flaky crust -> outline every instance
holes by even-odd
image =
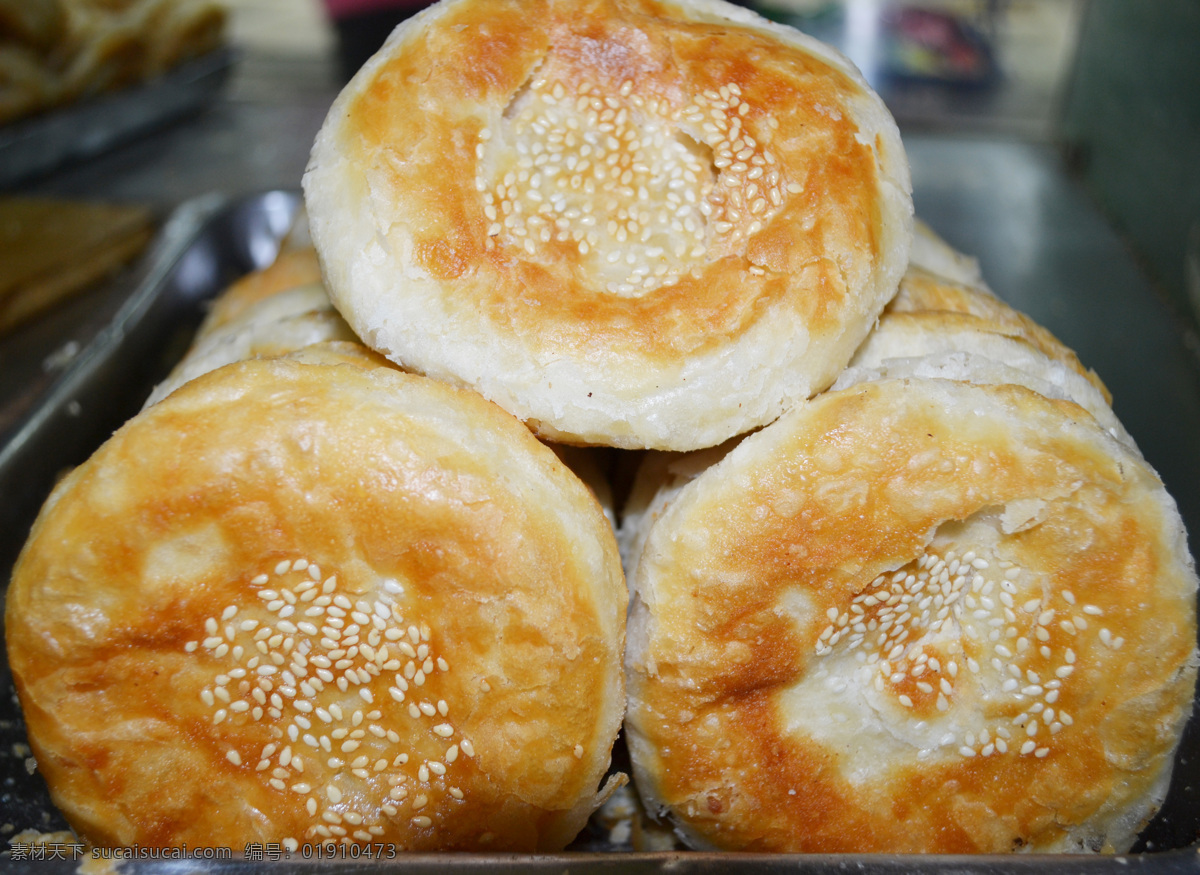
[[[556,850],[569,842],[604,795],[598,794],[624,707],[621,659],[626,597],[611,529],[589,491],[515,419],[472,393],[372,364],[371,357],[329,344],[297,352],[298,361],[254,361],[231,365],[199,378],[133,419],[59,486],[48,501],[16,566],[7,604],[7,646],[33,750],[56,804],[80,836],[97,845],[243,847],[246,842],[381,842],[408,849]]]
[[[926,223],[917,216],[914,221],[909,266],[937,275],[954,283],[981,288],[987,287],[982,278],[981,268],[977,258],[957,250],[951,246]]]
[[[323,281],[315,249],[303,245],[280,252],[270,265],[242,276],[231,284],[214,300],[204,321],[197,333],[200,337],[242,317],[246,310],[254,307],[264,300],[277,294],[294,288],[317,285]]]
[[[186,354],[146,399],[145,406],[156,403],[186,383],[221,366],[249,359],[276,358],[317,343],[334,342],[354,343],[358,338],[334,308],[321,286],[304,286],[272,295],[240,314],[238,318],[198,336]]]
[[[871,382],[819,396],[747,439],[681,488],[677,468],[666,504],[644,503],[642,518],[654,520],[634,573],[627,664],[630,704],[626,727],[637,783],[650,811],[668,815],[693,845],[771,851],[832,852],[967,852],[1125,849],[1164,796],[1175,746],[1190,708],[1196,673],[1195,577],[1178,513],[1153,472],[1070,403],[1052,401],[1016,386],[976,386],[941,380]]]
[[[460,0],[438,4],[402,25],[338,97],[315,143],[303,186],[314,240],[333,301],[363,340],[408,368],[476,388],[554,441],[684,449],[713,445],[775,419],[788,404],[829,386],[894,290],[907,261],[912,219],[908,168],[899,135],[885,107],[845,57],[799,33],[722,2]]]
[[[232,304],[221,310],[222,318],[203,325],[187,352],[162,382],[154,387],[144,406],[154,404],[187,382],[224,365],[255,358],[280,357],[314,344],[328,342],[355,342],[359,339],[332,306],[323,287],[318,283],[271,292],[253,302],[241,300],[241,307]],[[237,284],[217,298],[218,305],[237,300],[250,286]]]
[[[907,292],[899,307],[893,300],[834,385],[841,388],[865,378],[931,376],[983,383],[1016,383],[1050,397],[1070,400],[1084,408],[1110,433],[1134,449],[1134,443],[1110,407],[1108,390],[1093,372],[1084,368],[1074,353],[1026,317],[992,297],[993,305],[984,305],[990,296],[961,287],[957,292],[941,282],[930,287],[951,293],[959,302],[977,302],[979,315],[966,310],[905,308],[913,299]],[[912,270],[901,285],[903,291]]]
[[[1082,364],[1076,353],[1043,326],[998,298],[980,282],[975,284],[956,282],[911,263],[900,283],[896,296],[888,304],[885,313],[937,311],[965,314],[983,322],[987,330],[1020,338],[1048,357],[1070,368],[1089,381],[1103,397],[1104,404],[1111,404],[1111,394],[1095,372]]]

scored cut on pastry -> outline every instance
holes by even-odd
[[[1176,746],[1192,704],[1196,673],[1196,577],[1179,513],[1152,470],[1075,406],[1014,386],[913,379],[869,382],[819,396],[742,441],[712,467],[689,471],[684,458],[657,457],[663,492],[638,506],[634,519],[648,525],[633,574],[627,662],[629,703],[626,731],[637,785],[650,813],[667,817],[692,846],[779,852],[1125,851],[1165,796]]]
[[[333,302],[365,342],[408,368],[478,389],[549,439],[571,443],[687,449],[713,445],[775,419],[787,406],[829,386],[891,296],[907,262],[912,220],[908,165],[897,129],[882,102],[844,56],[806,36],[728,3],[633,0],[510,2],[446,0],[403,23],[337,98],[316,140],[303,183],[311,231]]]
[[[590,492],[520,422],[474,393],[372,363],[374,357],[322,343],[286,359],[239,362],[198,378],[131,420],[52,492],[17,563],[7,601],[7,649],[35,757],[56,805],[83,841],[99,846],[242,847],[248,842],[390,844],[400,849],[556,850],[568,843],[615,784],[600,788],[624,709],[622,664],[626,595],[611,527]]]

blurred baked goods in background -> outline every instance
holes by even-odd
[[[0,334],[5,333],[95,283],[133,259],[148,244],[154,229],[152,210],[137,204],[114,204],[31,197],[0,197]]]
[[[228,12],[218,0],[0,0],[0,123],[13,121],[82,99],[148,81],[187,60],[207,53],[223,45]]]

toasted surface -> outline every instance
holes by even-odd
[[[746,440],[682,487],[666,477],[674,498],[641,517],[654,519],[634,574],[627,663],[630,703],[626,728],[638,787],[651,812],[667,814],[694,845],[769,851],[832,852],[951,852],[1124,850],[1164,796],[1175,747],[1192,703],[1196,669],[1196,580],[1179,515],[1152,471],[1075,407],[1015,386],[978,386],[933,379],[871,382],[817,397]]]
[[[246,842],[377,842],[408,849],[561,849],[604,797],[597,793],[623,713],[622,649],[626,596],[611,528],[588,490],[518,421],[476,395],[371,363],[372,358],[329,344],[296,353],[298,361],[249,361],[203,375],[133,419],[52,493],[16,566],[7,601],[7,644],[32,748],[56,804],[80,836],[97,845],[243,847]]]
[[[729,3],[640,0],[504,2],[442,2],[403,24],[338,97],[315,143],[304,185],[312,235],[332,299],[366,343],[419,372],[475,387],[551,439],[565,442],[685,449],[711,445],[775,419],[787,405],[829,385],[895,289],[907,259],[911,225],[908,166],[894,121],[851,64],[828,47]]]

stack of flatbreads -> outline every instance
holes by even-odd
[[[1164,800],[1196,682],[1196,576],[1177,507],[1112,412],[1106,387],[1062,342],[988,291],[976,263],[915,222],[904,143],[886,108],[846,58],[810,38],[718,0],[444,0],[402,24],[332,105],[303,179],[308,228],[273,266],[242,280],[217,301],[192,350],[147,406],[59,487],[41,513],[14,573],[5,616],[10,659],[38,766],[72,828],[93,845],[353,845],[428,850],[538,851],[562,849],[606,800],[597,821],[645,846],[792,853],[1124,852]],[[638,469],[622,506],[602,508],[608,490],[576,464],[589,454]],[[622,719],[636,797],[604,779]]]
[[[94,95],[148,80],[189,59],[207,53],[222,44],[228,11],[214,0],[0,0],[0,124]]]
[[[46,198],[0,197],[0,334],[10,330],[69,296],[91,285],[126,263],[144,248],[153,232],[152,211],[141,205],[95,203]]]

